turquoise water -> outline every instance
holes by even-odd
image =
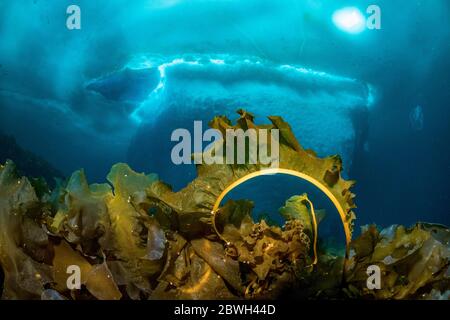
[[[236,120],[235,110],[243,108],[254,113],[258,123],[265,123],[267,115],[279,115],[289,122],[302,146],[316,150],[320,156],[339,154],[343,159],[345,177],[357,180],[356,192],[358,225],[375,222],[384,226],[394,223],[411,224],[421,220],[450,225],[448,181],[450,174],[449,128],[450,112],[450,5],[447,0],[423,1],[327,1],[323,0],[287,1],[184,0],[90,1],[73,1],[81,9],[81,30],[68,30],[66,24],[68,3],[42,0],[7,1],[0,2],[0,134],[12,136],[20,147],[45,160],[65,177],[78,168],[84,168],[91,182],[102,182],[113,163],[125,161],[138,171],[155,172],[178,190],[195,177],[194,165],[175,166],[170,160],[170,133],[179,127],[193,131],[193,120],[202,120],[205,128],[213,115],[225,115]],[[335,12],[350,6],[358,9],[364,19],[367,15],[366,10],[373,3],[381,8],[381,30],[371,30],[351,15],[336,19]],[[262,188],[255,199],[262,211],[274,209],[281,198]],[[21,159],[4,145],[0,150],[2,163],[8,156],[18,163]],[[281,195],[290,195],[292,188],[277,188]],[[29,169],[33,176],[41,171]]]

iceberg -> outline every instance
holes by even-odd
[[[346,170],[350,167],[357,139],[355,127],[355,115],[368,112],[373,102],[373,89],[371,85],[358,80],[296,65],[278,64],[255,57],[247,57],[231,55],[217,55],[193,54],[180,56],[167,56],[145,55],[134,56],[122,69],[102,77],[90,80],[86,85],[86,89],[100,94],[109,100],[127,102],[135,105],[128,115],[139,127],[129,149],[128,160],[133,165],[143,170],[162,172],[162,177],[170,181],[172,174],[179,179],[181,173],[170,162],[170,151],[172,147],[170,137],[172,131],[182,127],[192,131],[193,121],[210,119],[218,114],[233,118],[237,117],[236,110],[242,108],[255,114],[256,118],[264,121],[265,117],[270,114],[281,115],[290,123],[296,136],[304,147],[315,150],[320,156],[338,154],[342,157]]]

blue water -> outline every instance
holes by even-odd
[[[195,177],[194,165],[175,166],[170,160],[170,133],[177,128],[193,129],[193,120],[203,120],[205,129],[213,115],[224,115],[236,120],[235,109],[243,108],[255,113],[257,122],[264,123],[267,115],[281,115],[289,122],[302,146],[316,150],[319,155],[341,154],[345,177],[356,180],[358,226],[374,222],[384,226],[396,223],[411,224],[421,220],[450,225],[450,212],[448,184],[450,176],[450,152],[448,147],[450,135],[450,4],[448,0],[421,1],[389,1],[263,0],[192,0],[80,1],[4,0],[0,3],[0,134],[12,135],[21,147],[43,158],[65,175],[84,167],[91,182],[102,182],[113,163],[125,161],[138,171],[154,172],[178,190]],[[332,19],[334,11],[352,5],[364,13],[369,5],[375,3],[382,9],[381,30],[365,30],[360,33],[348,33],[336,26]],[[263,189],[254,200],[262,210],[274,211],[293,190],[282,185],[277,189],[282,196],[276,197]],[[81,9],[81,30],[67,30],[66,25],[66,7],[76,3]]]

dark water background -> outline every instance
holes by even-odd
[[[180,114],[164,113],[164,104],[158,108],[158,125],[166,130],[166,135],[158,136],[143,124],[138,124],[129,116],[148,94],[147,87],[154,88],[158,81],[155,75],[123,74],[107,83],[103,95],[87,89],[90,81],[120,70],[136,55],[149,52],[164,57],[189,53],[259,57],[278,65],[299,65],[357,80],[373,86],[375,99],[370,108],[351,113],[354,134],[351,156],[346,157],[346,176],[358,182],[355,188],[359,225],[375,222],[383,226],[398,223],[409,225],[419,220],[450,225],[449,185],[450,173],[450,2],[446,0],[422,1],[322,1],[318,0],[298,1],[162,1],[74,1],[82,10],[82,29],[70,31],[65,28],[67,1],[24,0],[20,1],[7,0],[0,3],[0,133],[13,137],[19,146],[39,157],[40,169],[28,169],[33,176],[37,172],[54,174],[56,170],[65,176],[77,169],[84,168],[91,182],[102,182],[112,164],[121,161],[130,162],[136,170],[160,173],[162,178],[179,188],[196,175],[193,167],[178,169],[163,159],[172,146],[166,136],[172,130],[186,124]],[[382,8],[382,29],[353,35],[337,30],[331,21],[332,11],[351,4],[363,10],[373,2]],[[261,183],[261,190],[253,193],[254,201],[274,211],[295,188],[287,184],[264,190]],[[10,157],[19,164],[30,157],[29,153],[11,151],[11,144],[4,143],[0,149],[0,160]],[[239,107],[239,101],[214,101],[215,109]],[[350,128],[337,127],[325,130],[323,139],[329,139]],[[207,122],[215,112],[203,113],[190,106],[185,114],[201,114]],[[310,124],[312,129],[331,115],[324,109],[323,115],[316,116],[317,123]],[[284,105],[279,111],[280,116],[290,112]],[[308,147],[321,143],[310,140]]]

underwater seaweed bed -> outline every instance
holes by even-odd
[[[345,255],[338,255],[324,245],[316,248],[316,226],[313,206],[306,194],[291,197],[279,211],[286,221],[283,226],[269,225],[265,220],[257,221],[252,220],[253,201],[245,199],[229,200],[215,212],[214,208],[217,200],[228,186],[249,174],[256,173],[269,167],[260,163],[239,165],[197,165],[197,177],[182,190],[175,192],[154,174],[137,173],[124,163],[114,165],[107,177],[109,183],[89,185],[82,169],[74,172],[68,180],[60,183],[51,191],[43,179],[31,179],[18,175],[13,161],[7,161],[0,169],[0,264],[4,273],[2,299],[72,299],[76,300],[93,299],[107,300],[130,299],[271,299],[283,297],[306,299],[448,299],[450,291],[449,252],[450,230],[444,226],[420,223],[410,228],[396,225],[382,230],[373,225],[364,227],[360,236],[350,242]],[[280,131],[280,167],[302,173],[319,182],[342,209],[342,222],[351,237],[355,216],[353,212],[355,196],[350,190],[354,183],[341,178],[342,165],[339,156],[320,158],[311,150],[303,150],[288,124],[280,117],[268,117],[272,124],[256,125],[252,114],[239,110],[240,118],[234,125],[225,117],[214,117],[209,126],[222,131],[226,129],[275,128]],[[381,289],[371,290],[367,286],[367,269],[374,264],[381,270]],[[77,265],[81,272],[81,289],[69,289],[70,275],[67,271]]]

